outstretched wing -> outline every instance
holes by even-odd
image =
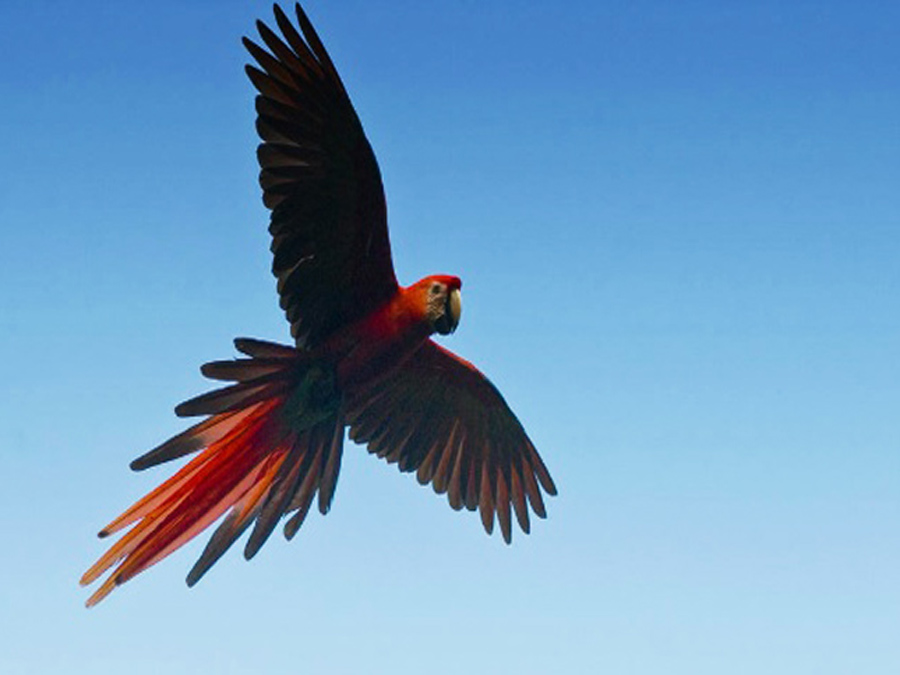
[[[471,364],[429,340],[389,376],[345,392],[345,411],[351,439],[368,445],[368,451],[397,464],[402,472],[416,471],[420,484],[432,483],[436,493],[447,492],[450,505],[457,511],[464,506],[473,511],[478,507],[486,532],[492,533],[495,512],[505,541],[511,542],[511,507],[524,533],[529,533],[530,525],[526,498],[535,514],[542,518],[546,515],[540,488],[549,495],[556,495],[556,488],[544,464],[522,426],[494,385]]]
[[[325,49],[299,5],[295,8],[302,37],[276,4],[274,11],[281,38],[260,21],[256,24],[267,51],[245,37],[243,43],[262,69],[249,65],[245,69],[256,89],[257,129],[263,142],[258,149],[264,204],[272,210],[270,230],[272,236],[273,268],[281,301],[298,347],[312,348],[341,327],[364,316],[388,300],[398,289],[392,263],[387,229],[385,199],[379,170],[373,153],[343,85]]]

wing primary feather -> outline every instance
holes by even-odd
[[[496,477],[496,498],[495,503],[498,521],[503,538],[506,543],[510,545],[512,537],[510,504],[509,495],[506,479],[502,471],[498,471]]]
[[[457,511],[461,510],[464,505],[462,495],[462,480],[461,476],[463,460],[465,453],[461,447],[457,452],[447,491],[448,501],[451,507]]]
[[[266,74],[273,80],[283,86],[293,90],[297,88],[298,83],[295,79],[294,74],[290,69],[254,42],[248,38],[245,37],[241,39],[244,46],[261,67]]]
[[[522,474],[526,493],[532,509],[538,517],[542,519],[546,518],[546,512],[543,500],[531,466],[529,461],[527,468],[525,466]]]
[[[245,66],[245,72],[255,87],[262,95],[286,106],[294,107],[296,103],[290,91],[286,90],[282,84],[272,78],[263,71],[252,65],[249,64]]]
[[[291,48],[297,56],[307,67],[312,72],[317,73],[321,73],[321,67],[307,45],[279,6],[275,5],[275,15],[278,26]]]
[[[441,455],[444,444],[443,439],[436,439],[417,470],[416,475],[418,482],[422,485],[428,484],[432,479],[434,475],[435,465],[435,459]]]
[[[465,441],[465,436],[458,426],[454,428],[455,432],[447,441],[443,449],[438,465],[435,470],[435,474],[432,480],[432,485],[435,492],[439,494],[444,494],[447,490],[450,477],[453,467],[456,454]]]
[[[527,506],[524,493],[522,488],[521,469],[522,471],[521,463],[517,457],[514,461],[515,466],[511,472],[510,491],[512,502],[518,523],[523,531],[527,534],[530,532],[530,523]]]
[[[481,486],[479,504],[482,523],[485,530],[489,535],[492,533],[494,520],[494,508],[490,474],[491,472],[487,457],[486,457],[483,463],[481,473]]]
[[[364,443],[369,444],[369,451],[372,452],[375,450],[372,440],[376,432],[385,426],[386,420],[382,419],[375,415],[359,417],[351,428],[350,439],[357,443]]]
[[[295,9],[299,24],[307,43],[317,60],[328,76],[331,81],[338,87],[340,92],[346,96],[346,93],[342,82],[324,46],[306,15],[297,2]]]
[[[328,113],[323,100],[324,94],[319,91],[308,91],[309,83],[301,83],[293,76],[295,74],[249,39],[243,37],[243,44],[258,63],[262,70],[250,64],[245,67],[245,71],[261,95],[291,109],[292,115],[286,119],[293,121],[295,117],[313,119],[320,123],[327,119]]]
[[[532,466],[539,481],[545,492],[552,496],[557,495],[557,489],[546,467],[533,445],[529,440],[527,446],[529,459]]]
[[[300,39],[295,41],[297,45],[296,50],[286,44],[270,29],[263,22],[257,22],[257,27],[260,35],[272,54],[285,64],[293,73],[303,79],[303,85],[313,88],[320,96],[324,95],[325,89],[320,67]],[[276,11],[276,20],[279,15]],[[292,33],[293,27],[289,27]],[[287,33],[284,38],[288,38]]]
[[[475,457],[470,457],[468,463],[468,474],[466,483],[465,504],[467,510],[474,511],[478,508],[478,504],[480,484],[480,464]]]
[[[382,450],[376,455],[384,459],[390,464],[398,463],[400,458],[422,443],[424,435],[422,428],[412,427],[409,434],[400,442],[393,445],[385,444],[382,445]],[[402,471],[404,470],[398,464],[398,468]]]
[[[254,106],[258,116],[266,120],[278,120],[289,123],[300,123],[304,129],[313,127],[313,122],[320,123],[311,117],[305,118],[304,111],[293,104],[287,105],[278,102],[259,94],[254,98]],[[289,138],[283,143],[277,144],[281,147],[299,145],[298,139]]]
[[[392,425],[389,420],[384,419],[373,428],[368,440],[369,452],[379,457],[384,457],[392,448],[400,446],[406,442],[412,432],[400,423]]]

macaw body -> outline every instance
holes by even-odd
[[[206,377],[233,383],[176,406],[178,416],[205,416],[204,420],[133,461],[135,471],[198,452],[184,467],[101,530],[102,538],[130,527],[81,578],[84,585],[113,570],[87,602],[91,606],[222,518],[187,580],[192,586],[252,524],[244,554],[251,559],[286,515],[284,531],[288,540],[296,534],[316,498],[322,515],[329,510],[338,479],[346,429],[351,439],[447,496],[452,508],[478,510],[489,534],[497,517],[505,541],[511,541],[511,512],[526,533],[530,531],[529,508],[541,518],[546,515],[541,492],[557,493],[551,477],[523,428],[494,386],[471,364],[437,345],[430,336],[454,332],[461,316],[461,279],[448,275],[431,275],[408,287],[398,286],[391,263],[383,190],[374,156],[331,60],[299,6],[295,7],[302,36],[277,5],[274,12],[283,39],[261,23],[256,24],[269,53],[245,38],[244,43],[263,70],[248,65],[247,73],[257,89],[260,175],[264,202],[272,211],[270,229],[278,291],[295,340],[295,347],[241,337],[234,345],[246,358],[206,363],[201,370]]]

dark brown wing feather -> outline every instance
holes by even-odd
[[[556,495],[556,488],[544,464],[520,423],[496,388],[475,367],[429,340],[398,369],[386,377],[345,392],[346,419],[352,440],[367,445],[370,452],[398,464],[401,471],[416,472],[420,484],[431,482],[436,492],[448,494],[448,501],[454,509],[480,510],[483,525],[488,533],[492,532],[495,514],[507,544],[511,539],[511,513],[515,514],[522,530],[527,533],[530,529],[527,501],[536,515],[542,518],[546,516],[541,490],[551,495]]]
[[[313,348],[342,327],[368,314],[392,296],[398,287],[391,260],[383,187],[375,157],[341,81],[327,53],[301,8],[296,6],[299,33],[276,4],[275,16],[282,38],[260,22],[256,24],[267,51],[245,37],[244,44],[261,68],[247,65],[247,73],[259,93],[256,100],[257,129],[263,141],[258,150],[264,203],[272,210],[271,223],[273,266],[281,302],[298,347]]]

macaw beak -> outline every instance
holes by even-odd
[[[461,315],[461,293],[459,289],[452,289],[448,295],[446,301],[443,315],[435,322],[435,328],[439,334],[446,335],[454,332],[459,323]]]

